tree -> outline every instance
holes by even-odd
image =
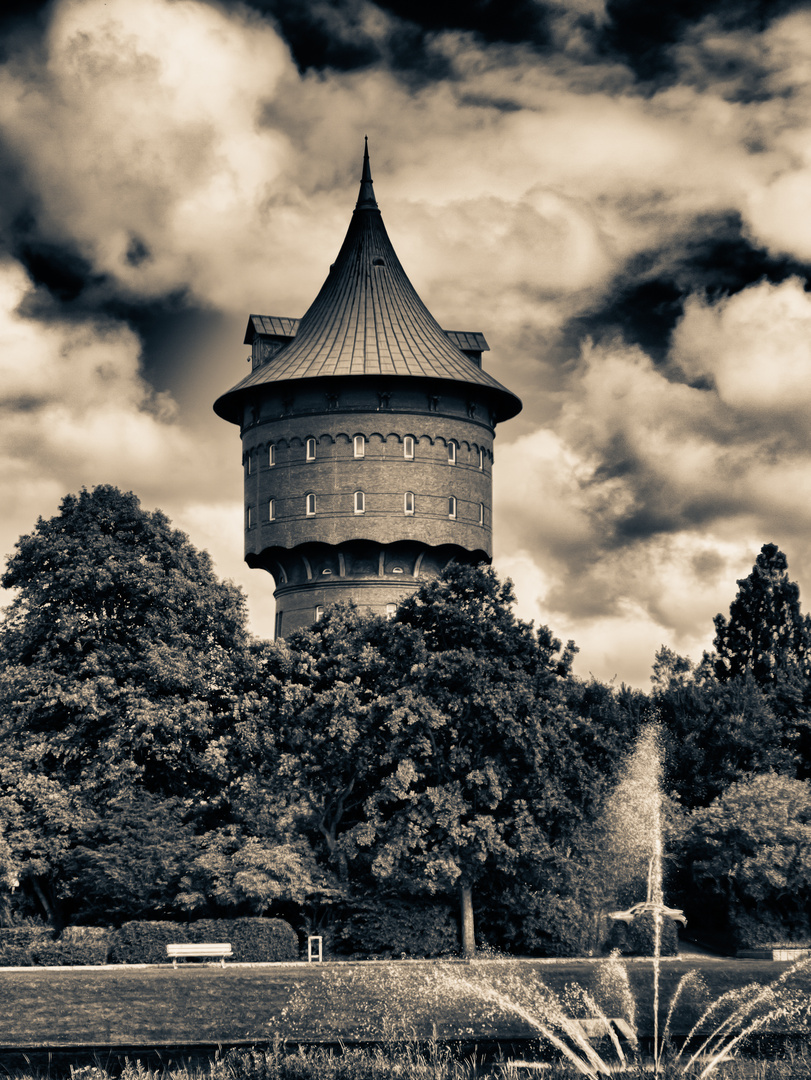
[[[783,724],[785,740],[797,757],[801,776],[811,774],[811,620],[800,611],[798,586],[789,579],[786,556],[773,544],[764,544],[750,575],[738,581],[739,591],[731,606],[729,620],[718,614],[715,619],[714,664],[716,675],[722,683],[749,675],[769,695],[773,709]]]
[[[799,676],[806,680],[811,674],[811,622],[800,611],[798,586],[789,580],[786,556],[773,544],[764,544],[751,572],[746,578],[738,580],[739,591],[731,606],[729,620],[719,613],[715,618],[716,637],[714,641],[716,674],[722,682],[749,672],[758,684],[775,684],[782,678]]]
[[[0,630],[0,794],[7,824],[6,841],[13,851],[19,878],[51,920],[60,922],[60,907],[70,894],[68,853],[80,851],[93,834],[111,844],[130,844],[138,834],[138,821],[158,819],[162,806],[173,819],[181,808],[184,822],[213,810],[228,773],[217,746],[234,713],[233,681],[246,649],[244,600],[236,586],[216,580],[208,554],[199,551],[159,513],[143,511],[134,495],[103,486],[65,497],[58,513],[18,541],[1,583],[17,591]],[[124,859],[121,864],[133,884],[142,869]]]
[[[387,654],[386,670],[392,677],[385,703],[377,702],[385,734],[379,760],[384,769],[379,784],[366,795],[365,817],[351,832],[358,851],[368,850],[372,874],[380,881],[407,889],[437,892],[459,889],[464,954],[474,954],[473,890],[495,867],[510,868],[527,851],[537,852],[550,844],[542,823],[561,812],[567,797],[548,766],[545,727],[556,723],[557,712],[565,711],[559,688],[568,675],[574,647],[563,650],[545,627],[537,632],[514,617],[512,584],[499,582],[494,570],[451,564],[438,579],[424,585],[402,604],[395,619],[381,636],[381,651]]]
[[[734,782],[749,774],[774,771],[795,774],[795,754],[783,720],[777,713],[773,697],[747,671],[727,681],[719,681],[710,662],[706,659],[694,669],[690,663],[664,649],[658,653],[654,674],[653,704],[665,731],[667,744],[667,786],[677,794],[684,807],[706,806]]]
[[[731,929],[737,946],[749,946],[788,939],[807,941],[811,933],[811,785],[808,781],[768,773],[738,781],[707,807],[691,812],[682,850],[682,861],[687,870],[683,901],[696,926],[705,929]]]

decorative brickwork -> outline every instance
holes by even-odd
[[[329,604],[350,601],[384,615],[428,577],[436,576],[449,561],[489,562],[492,552],[492,472],[495,425],[520,411],[520,401],[481,368],[481,354],[489,348],[480,332],[442,330],[419,299],[394,253],[375,201],[367,152],[364,156],[360,195],[346,239],[315,302],[301,320],[252,314],[244,342],[252,346],[252,373],[214,404],[218,415],[241,426],[245,491],[245,557],[249,565],[270,571],[276,582],[277,636],[312,623]]]

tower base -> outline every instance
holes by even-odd
[[[273,548],[245,557],[249,565],[267,570],[274,577],[276,606],[275,638],[285,637],[295,630],[308,627],[320,619],[327,607],[337,604],[353,604],[361,611],[390,618],[401,602],[417,590],[424,581],[435,579],[451,561],[474,565],[491,562],[485,551],[470,552],[455,545],[431,546],[412,541],[399,541],[388,546],[364,539],[337,545],[310,543],[291,549]]]

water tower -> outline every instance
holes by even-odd
[[[316,621],[327,605],[348,601],[379,614],[393,613],[397,603],[450,562],[489,562],[492,554],[492,469],[495,425],[518,414],[522,402],[482,368],[481,355],[489,348],[481,332],[443,330],[420,300],[395,254],[375,199],[367,147],[364,155],[359,195],[344,242],[317,297],[301,319],[251,314],[244,342],[252,348],[251,373],[214,403],[216,414],[240,427],[244,470],[246,563],[269,572],[276,582],[276,637]]]

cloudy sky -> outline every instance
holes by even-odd
[[[369,136],[376,192],[390,236],[413,283],[442,326],[485,332],[487,369],[524,399],[523,413],[498,431],[495,477],[495,565],[515,581],[520,611],[580,645],[577,671],[645,686],[659,644],[698,658],[763,542],[779,544],[806,600],[811,594],[811,162],[811,5],[790,0],[657,0],[263,0],[231,5],[203,0],[54,0],[50,4],[7,3],[0,19],[0,498],[0,555],[79,487],[113,482],[161,509],[247,591],[254,632],[270,637],[273,621],[272,578],[243,566],[239,432],[213,415],[211,401],[248,372],[242,337],[249,312],[299,317],[313,300],[343,239],[357,192],[364,133]]]

